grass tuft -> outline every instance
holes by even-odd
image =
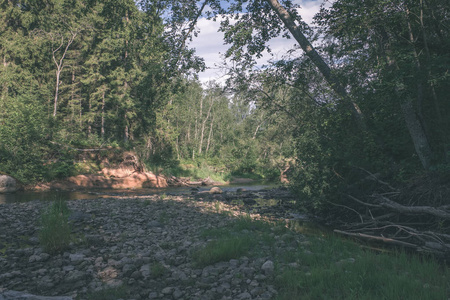
[[[56,200],[51,205],[41,216],[40,220],[41,226],[39,234],[39,241],[44,250],[49,253],[54,253],[62,251],[68,248],[71,240],[71,229],[68,220],[69,210],[65,201],[61,200]]]
[[[157,262],[151,265],[151,278],[155,279],[158,278],[162,277],[163,275],[167,273],[167,271],[166,267],[159,262]]]
[[[197,251],[193,255],[193,259],[195,263],[198,267],[203,267],[219,262],[223,261],[227,261],[234,258],[238,258],[245,254],[249,249],[252,244],[252,240],[245,236],[238,236],[236,237],[227,237],[216,240],[210,242],[203,248]]]

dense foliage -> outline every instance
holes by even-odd
[[[127,143],[129,139],[138,138],[154,124],[154,110],[164,98],[159,95],[164,93],[168,80],[163,70],[165,47],[161,34],[163,27],[160,17],[150,12],[141,12],[132,1],[55,1],[42,2],[28,1],[2,1],[0,8],[1,20],[0,30],[1,42],[0,48],[2,63],[0,71],[1,91],[0,114],[0,164],[2,171],[10,173],[25,182],[57,176],[69,175],[68,166],[61,166],[65,156],[70,156],[68,149],[60,145],[75,146],[91,145],[122,140]],[[47,174],[58,168],[61,172]]]
[[[315,18],[315,29],[303,23],[296,5],[290,1],[267,0],[263,1],[237,1],[227,9],[230,17],[221,23],[227,41],[231,46],[228,55],[234,62],[234,84],[270,111],[277,111],[290,120],[292,137],[295,141],[296,167],[291,179],[295,181],[294,186],[305,206],[322,212],[350,201],[346,195],[349,191],[370,193],[370,189],[357,191],[358,184],[371,173],[398,184],[425,172],[437,172],[437,176],[445,176],[449,169],[449,123],[445,116],[450,108],[447,98],[449,85],[449,10],[446,1],[393,1],[373,0],[367,1],[337,0],[324,7]],[[268,49],[267,40],[281,34],[295,38],[299,45],[286,56],[257,72],[248,72],[248,66],[255,65],[255,59]],[[238,14],[243,10],[249,14]]]

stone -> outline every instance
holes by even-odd
[[[139,271],[134,271],[133,273],[132,271],[131,278],[136,279],[140,279],[142,276],[141,272]]]
[[[151,265],[149,264],[148,264],[141,266],[140,271],[140,273],[141,273],[143,277],[149,277],[151,273]]]
[[[69,272],[64,279],[65,282],[69,283],[73,283],[78,282],[84,278],[85,276],[84,272],[78,271],[79,270],[76,270]]]
[[[63,269],[63,271],[68,272],[72,271],[76,268],[72,265],[67,265],[69,266],[65,266],[61,269]]]
[[[247,292],[244,292],[240,294],[237,297],[237,299],[241,300],[244,299],[252,299],[252,298],[251,294]]]
[[[256,287],[254,288],[250,291],[251,295],[255,297],[258,296],[262,295],[265,292],[263,288],[259,287]]]
[[[164,227],[162,226],[164,225],[159,222],[155,220],[153,220],[151,221],[147,224],[148,229],[149,228],[160,227]]]
[[[235,259],[231,259],[229,262],[230,266],[233,268],[237,268],[239,264],[239,260]]]
[[[169,295],[173,293],[174,292],[174,288],[172,287],[165,287],[161,292],[165,295]]]
[[[68,219],[68,221],[73,222],[80,222],[87,221],[91,219],[91,215],[83,212],[81,211],[72,211],[69,216]]]
[[[85,255],[77,253],[75,254],[71,254],[70,253],[69,258],[72,263],[78,263],[84,260],[85,256]]]
[[[125,264],[122,269],[122,272],[124,276],[128,276],[132,274],[135,269],[135,267],[133,265],[129,264]]]
[[[31,255],[28,260],[29,263],[38,262],[42,261],[42,259],[40,255]]]
[[[183,292],[178,289],[176,289],[173,293],[172,295],[174,299],[178,299],[182,297],[183,296]]]
[[[262,265],[261,270],[267,275],[269,275],[273,273],[274,269],[274,263],[270,260],[268,260]]]
[[[7,175],[0,175],[0,193],[9,193],[16,192],[18,189],[18,184],[16,180],[12,177]]]

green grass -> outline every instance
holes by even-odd
[[[212,228],[204,230],[201,234],[202,237],[212,239],[205,247],[194,252],[193,259],[197,266],[202,267],[213,264],[217,262],[240,258],[242,256],[252,254],[256,256],[259,255],[258,248],[253,246],[261,243],[269,245],[272,245],[276,242],[272,233],[277,231],[278,226],[262,221],[254,220],[249,216],[244,216],[235,220],[229,227],[219,228]]]
[[[270,256],[275,263],[276,269],[273,278],[268,279],[276,288],[279,293],[276,299],[280,300],[289,299],[413,299],[450,299],[450,272],[448,267],[440,264],[431,258],[398,252],[376,252],[362,248],[360,244],[344,239],[326,231],[321,231],[313,226],[306,224],[289,224],[287,229],[284,223],[272,223],[254,220],[249,215],[237,219],[226,227],[206,229],[201,233],[201,237],[212,240],[207,245],[193,253],[193,259],[199,268],[221,261],[227,261],[233,258],[237,259],[243,256],[252,257]],[[276,251],[280,242],[285,243],[281,251]]]
[[[42,213],[40,220],[41,228],[39,232],[39,241],[44,250],[49,253],[55,253],[67,249],[71,241],[71,229],[68,220],[69,210],[65,201],[61,200],[55,200],[47,210]]]
[[[193,255],[193,259],[195,263],[198,267],[204,267],[222,261],[227,261],[234,258],[238,258],[245,254],[253,244],[252,240],[245,236],[237,236],[235,237],[226,237],[215,240],[210,242],[203,248],[197,251]]]
[[[297,262],[301,268],[288,268],[281,271],[275,282],[280,293],[277,299],[305,299],[429,299],[447,299],[450,291],[449,271],[432,259],[410,255],[403,253],[378,253],[363,250],[356,244],[331,235],[323,238],[310,238],[311,243],[294,253],[285,254],[281,260],[289,262]]]

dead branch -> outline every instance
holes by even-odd
[[[347,195],[349,198],[363,205],[371,207],[375,207],[380,208],[381,206],[382,205],[377,205],[364,202],[351,195]]]
[[[375,195],[376,199],[379,201],[381,206],[395,211],[400,213],[407,214],[426,214],[441,218],[450,220],[450,213],[430,206],[404,206],[381,195]]]
[[[369,174],[369,176],[364,179],[364,180],[368,179],[376,181],[381,184],[386,186],[392,190],[394,191],[398,191],[399,190],[393,187],[388,183],[383,181],[378,178],[381,175],[378,173],[374,174],[363,168],[359,167],[359,169]]]
[[[360,217],[361,223],[364,223],[362,215],[354,209],[347,206],[338,204],[328,201],[327,202],[333,205],[338,207],[342,207],[352,211],[356,213]]]

